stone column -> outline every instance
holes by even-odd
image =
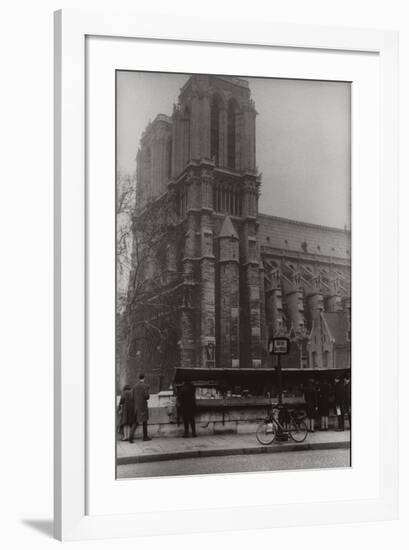
[[[218,262],[219,266],[218,321],[218,332],[219,340],[217,344],[218,358],[218,366],[224,368],[238,368],[240,365],[240,331],[239,308],[239,238],[229,216],[226,216],[218,236],[219,248],[219,255]]]
[[[245,293],[243,297],[246,301],[247,319],[248,324],[247,327],[248,334],[243,343],[247,341],[247,344],[249,348],[246,352],[249,362],[248,366],[257,368],[261,366],[261,317],[260,296],[259,269],[258,265],[253,263],[248,263],[242,268],[243,282],[245,289]]]
[[[248,177],[242,181],[242,195],[243,199],[242,208],[242,213],[243,217],[255,219],[257,216],[257,206],[258,182],[254,178]]]
[[[195,245],[196,243],[196,222],[195,217],[193,213],[188,213],[186,222],[185,245],[184,249],[183,266],[183,272],[185,281],[193,281],[194,271]]]
[[[305,323],[304,313],[303,296],[303,291],[299,288],[295,288],[295,289],[286,294],[286,300],[288,313],[290,322],[288,328],[292,325],[295,331],[299,330],[300,328],[304,327]]]
[[[282,329],[283,325],[283,318],[282,293],[281,288],[275,287],[277,288],[272,288],[266,292],[266,300],[267,312],[269,328],[269,336],[272,337],[277,334],[279,334]]]
[[[194,273],[195,241],[196,226],[194,214],[190,212],[187,216],[183,265],[183,275],[182,304],[180,310],[181,342],[181,365],[184,367],[197,367],[196,346],[196,340],[194,316],[195,311],[194,306],[194,290],[195,286]]]
[[[324,309],[323,300],[323,295],[319,292],[315,292],[309,296],[308,303],[309,307],[309,311],[312,321],[319,321],[321,313]]]
[[[259,265],[259,260],[257,244],[257,228],[255,220],[248,218],[243,221],[240,243],[241,248],[240,253],[241,268],[240,297],[241,310],[243,314],[243,321],[241,324],[240,340],[241,344],[241,365],[248,367],[261,367],[261,311]]]
[[[323,339],[322,328],[322,320],[321,315],[324,309],[323,302],[323,297],[321,292],[317,291],[309,296],[308,300],[308,304],[310,316],[312,321],[313,331],[315,358],[315,365],[319,368],[323,368],[323,347],[322,343]]]
[[[198,268],[199,272],[199,300],[200,366],[212,368],[216,365],[215,353],[216,349],[215,318],[215,259],[213,245],[212,197],[212,191],[213,175],[211,170],[211,166],[204,163],[200,171],[200,175],[197,179],[198,192],[197,197],[197,207],[200,212],[200,224],[199,229],[200,237],[199,264]]]
[[[187,305],[183,305],[180,309],[181,340],[181,366],[187,368],[193,368],[197,366],[196,349],[195,343],[194,324],[193,318],[194,312],[193,308]]]
[[[330,291],[328,296],[326,296],[325,305],[325,309],[330,312],[340,311],[343,309],[342,304],[342,299],[340,293],[340,279],[337,273],[331,270],[330,277]]]
[[[267,329],[266,324],[266,314],[265,291],[265,278],[264,280],[265,273],[264,266],[262,262],[260,262],[259,271],[260,298],[260,318],[261,340],[261,359],[263,364],[266,358],[268,339]]]
[[[199,292],[200,298],[200,333],[201,355],[201,366],[206,367],[215,367],[215,361],[216,340],[215,331],[215,258],[213,252],[213,233],[209,226],[209,216],[202,213],[201,226],[201,246],[202,250],[199,269],[200,271],[200,288]]]

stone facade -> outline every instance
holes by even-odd
[[[182,89],[171,117],[161,114],[148,126],[142,137],[137,155],[137,205],[135,210],[133,270],[130,281],[128,306],[129,332],[127,371],[135,374],[143,368],[156,389],[169,386],[176,367],[203,369],[257,369],[265,367],[270,360],[266,353],[268,337],[279,334],[289,334],[296,350],[287,360],[287,368],[335,368],[334,337],[324,315],[330,311],[332,331],[342,313],[342,326],[349,327],[350,234],[345,231],[260,214],[258,204],[261,182],[256,166],[255,124],[257,114],[247,81],[238,78],[197,75],[190,77]],[[144,243],[140,233],[145,231],[151,238]]]

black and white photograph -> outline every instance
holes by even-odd
[[[116,362],[115,366],[116,396],[116,479],[351,467],[351,138],[351,82],[197,74],[164,73],[116,70]]]
[[[311,550],[400,550],[407,547],[409,514],[409,408],[405,406],[409,377],[407,365],[409,242],[409,104],[409,61],[409,22],[406,2],[295,0],[291,2],[155,0],[151,2],[45,1],[16,0],[2,6],[2,174],[2,319],[0,352],[3,432],[0,546],[6,550],[54,550],[59,543],[75,542],[75,550],[136,550],[185,550],[276,548]]]

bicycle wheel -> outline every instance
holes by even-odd
[[[256,436],[259,443],[263,445],[267,445],[271,444],[274,440],[276,436],[276,427],[275,423],[268,419],[262,421],[257,428],[256,432]]]
[[[300,443],[304,441],[307,437],[308,431],[307,427],[304,421],[300,420],[296,422],[293,418],[288,425],[288,431],[291,437],[295,442]]]

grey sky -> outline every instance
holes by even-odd
[[[251,78],[245,77],[248,81],[258,114],[256,125],[257,166],[262,175],[262,185],[259,206],[260,212],[293,219],[342,228],[350,225],[350,84],[341,82]],[[180,89],[189,75],[133,72],[117,72],[117,129],[118,133],[117,148],[118,169],[130,173],[136,169],[135,158],[140,137],[148,122],[160,112],[170,115]]]

